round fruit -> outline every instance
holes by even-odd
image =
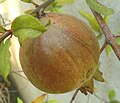
[[[52,22],[48,30],[38,37],[34,39],[26,39],[23,43],[20,49],[20,61],[24,72],[32,84],[41,90],[50,93],[63,93],[68,92],[80,87],[86,82],[92,78],[97,68],[100,53],[99,52],[99,45],[95,35],[84,22],[70,15],[64,14],[52,13],[50,13],[45,15],[42,19],[43,20],[48,19]]]

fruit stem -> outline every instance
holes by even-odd
[[[47,8],[51,3],[55,1],[56,0],[47,0],[47,1],[40,5],[33,11],[29,14],[36,14],[40,12],[44,12],[45,8]]]

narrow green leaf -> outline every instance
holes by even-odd
[[[114,13],[113,9],[107,7],[103,5],[98,2],[95,1],[97,0],[86,0],[87,3],[91,9],[95,11],[104,15],[110,15]]]
[[[79,13],[86,19],[87,19],[90,25],[96,32],[100,32],[100,30],[101,30],[99,25],[93,15],[90,14],[84,11],[80,10]]]
[[[114,90],[110,90],[108,96],[111,102],[112,100],[113,102],[113,100],[115,96],[115,91]]]
[[[76,0],[55,0],[54,3],[56,3],[58,5],[66,5],[74,3]],[[43,1],[47,1],[45,0],[40,0]]]
[[[64,13],[63,9],[62,11],[61,8],[63,6],[59,5],[56,5],[53,10],[53,12],[59,12]]]
[[[38,36],[44,32],[46,31],[46,29],[40,21],[36,18],[30,15],[25,14],[27,15],[22,15],[18,17],[12,22],[12,26],[11,27],[13,31],[13,34],[17,37],[18,37],[20,43],[21,45],[23,41],[27,38],[34,38]]]
[[[5,0],[0,0],[0,3],[7,1]]]
[[[34,10],[32,9],[28,9],[30,10],[27,10],[23,13],[27,14],[29,14]]]
[[[32,0],[20,0],[27,3],[32,3]]]
[[[120,47],[120,37],[118,38],[116,38],[116,42]]]
[[[17,103],[23,103],[23,102],[18,96],[17,99]]]
[[[107,45],[105,49],[107,55],[109,56],[111,54],[112,50],[111,46],[109,45]]]
[[[52,100],[48,100],[47,102],[43,101],[42,103],[58,103],[58,100],[54,99],[50,99]]]
[[[109,23],[109,16],[104,16],[104,19],[107,24]]]
[[[56,0],[57,2],[57,4],[62,5],[66,5],[71,4],[76,0]]]
[[[111,101],[110,103],[120,103],[119,101],[113,100],[115,101]]]
[[[0,76],[1,74],[6,81],[7,79],[7,77],[9,73],[11,67],[10,62],[10,55],[11,57],[10,53],[9,48],[11,44],[10,41],[10,39],[8,39],[8,41],[7,39],[5,43],[2,42],[0,45]]]
[[[0,25],[0,32],[4,33],[5,32],[5,28]]]

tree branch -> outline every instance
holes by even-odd
[[[100,50],[100,55],[102,52],[108,44],[106,41],[102,46]]]
[[[116,55],[120,62],[120,49],[118,45],[116,44],[115,39],[111,34],[111,33],[107,25],[104,20],[100,14],[92,10],[93,13],[101,28],[105,36],[106,40],[106,41],[112,48]]]
[[[116,35],[114,35],[115,38],[119,38],[120,36],[120,34]]]

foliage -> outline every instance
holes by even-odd
[[[111,54],[112,50],[111,46],[109,45],[107,45],[105,49],[107,56],[109,56]]]
[[[37,18],[33,17],[34,15],[33,16],[29,15],[33,9],[25,11],[26,15],[22,15],[16,18],[12,23],[11,30],[12,28],[13,34],[17,37],[18,37],[20,44],[27,38],[34,38],[40,35],[47,30],[46,27],[46,25],[43,25]],[[9,74],[11,66],[10,63],[10,52],[9,50],[11,43],[10,44],[10,39],[7,39],[7,40],[0,43],[0,76],[1,74],[6,81]],[[86,0],[87,3],[92,10],[94,10],[99,13],[104,15],[104,18],[107,23],[108,23],[108,19],[109,15],[113,14],[114,12],[112,9],[105,6],[97,2],[95,1],[97,0]],[[99,37],[102,33],[101,29],[100,27],[94,16],[84,11],[80,10],[79,13],[86,19],[87,19],[92,29],[99,34]],[[54,12],[61,12],[61,7],[64,5],[72,4],[75,0],[56,0],[48,6],[45,10],[47,11]],[[33,101],[32,103],[40,103],[38,102],[45,103],[56,103],[59,101],[55,100],[48,100],[48,102],[44,101],[46,95],[42,95]],[[115,95],[116,95],[114,90],[110,90],[109,93],[109,97],[110,103],[120,103],[119,101],[114,100]],[[105,49],[107,55],[110,55],[112,51],[112,49],[110,45],[107,45]],[[7,30],[6,29],[0,25],[0,32],[3,33]],[[31,3],[34,4],[32,0],[20,0],[27,3]],[[116,38],[116,42],[120,47],[120,38]],[[23,103],[23,101],[19,98],[17,98],[17,103]],[[1,3],[7,0],[0,0],[0,4]],[[41,0],[44,2],[47,0]]]
[[[0,0],[0,4],[1,3],[5,1],[7,0]]]
[[[59,102],[55,99],[48,100],[44,101],[46,96],[48,95],[46,94],[44,94],[40,96],[39,97],[32,101],[32,103],[57,103]]]
[[[87,3],[92,10],[96,10],[95,11],[104,15],[110,15],[114,13],[114,11],[112,9],[105,6],[99,3],[95,0],[86,0]]]
[[[30,15],[25,14],[27,15],[22,15],[18,17],[12,22],[12,26],[11,27],[13,31],[13,34],[17,37],[18,37],[20,43],[22,44],[23,41],[27,38],[34,38],[40,35],[41,33],[42,35],[42,32],[46,31],[46,29],[39,20],[34,17]]]
[[[119,101],[115,100],[115,98],[116,94],[114,90],[110,90],[108,94],[109,100],[110,103],[120,103]]]
[[[11,57],[9,50],[10,44],[11,46],[10,39],[6,40],[5,44],[3,41],[0,45],[0,75],[2,75],[3,76],[6,81],[7,79],[7,77],[10,71],[11,66],[10,61],[10,55]]]
[[[107,55],[109,56],[110,55],[112,51],[112,47],[109,45],[107,45],[105,49]],[[120,47],[120,37],[118,38],[116,38],[116,42]]]
[[[32,3],[32,0],[20,0],[27,3]]]
[[[57,0],[53,1],[55,2],[59,5],[66,5],[71,4],[76,0]],[[45,1],[47,0],[43,0],[41,1]]]
[[[79,11],[79,12],[84,18],[88,20],[89,23],[92,28],[93,29],[97,32],[101,32],[101,29],[94,16],[89,13],[82,10]]]
[[[0,33],[4,33],[5,32],[5,28],[2,28],[4,27],[0,25]]]
[[[23,103],[23,102],[18,96],[17,99],[17,103]]]

